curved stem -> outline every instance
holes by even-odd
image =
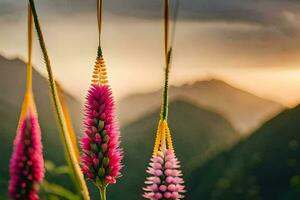
[[[68,107],[65,101],[64,96],[63,90],[57,82],[56,83],[58,94],[59,99],[61,103],[62,109],[65,119],[69,134],[73,145],[74,151],[76,155],[77,160],[79,161],[80,159],[80,152],[78,147],[76,138],[76,134],[73,127],[71,118]]]
[[[52,100],[59,127],[60,128],[61,138],[63,142],[68,163],[73,175],[74,181],[78,189],[80,194],[84,200],[88,200],[90,199],[87,187],[82,174],[72,143],[68,130],[60,101],[59,100],[58,94],[52,71],[50,62],[48,54],[39,22],[34,2],[34,0],[29,0],[31,8],[36,29],[39,41],[41,47],[45,62],[48,74],[48,77],[50,88]]]

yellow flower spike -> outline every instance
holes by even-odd
[[[159,121],[159,124],[157,130],[155,142],[153,154],[154,155],[156,156],[159,150],[161,142],[161,135],[160,128],[159,128],[161,124],[161,121]]]
[[[31,105],[33,101],[33,97],[32,92],[28,92],[28,90],[26,93],[23,101],[21,110],[19,120],[23,118],[24,118],[24,117],[26,114],[28,110],[28,106],[29,108],[30,106]]]
[[[166,138],[166,130],[167,124],[166,120],[162,120],[161,126],[160,127],[161,137],[161,141],[160,150],[162,151],[167,149]]]
[[[92,77],[92,84],[95,85],[108,85],[107,69],[106,66],[104,59],[102,56],[98,56],[96,59],[96,60]]]
[[[168,149],[174,151],[172,139],[170,130],[168,126],[166,127],[167,139],[167,143]]]
[[[93,73],[92,78],[92,84],[97,85],[99,85],[100,81],[100,75],[99,77],[100,67],[100,58],[96,57],[98,58],[96,59]]]
[[[168,138],[168,132],[167,134],[168,126],[167,121],[162,119],[159,122],[157,130],[155,142],[153,154],[154,155],[156,156],[158,153],[158,151],[161,151],[165,149],[168,149],[169,143],[167,142]],[[174,146],[172,145],[171,145],[172,147]]]

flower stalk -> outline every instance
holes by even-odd
[[[61,139],[64,145],[66,157],[73,176],[74,182],[80,194],[84,200],[90,200],[88,189],[84,180],[83,175],[80,169],[79,163],[73,146],[72,140],[68,131],[67,123],[66,122],[61,103],[59,99],[54,77],[52,71],[51,65],[47,50],[42,32],[39,21],[35,6],[34,0],[29,0],[30,5],[32,12],[36,30],[38,36],[39,42],[43,55],[47,70],[50,89],[53,105],[60,130],[61,135]]]
[[[99,189],[100,193],[101,200],[106,200],[106,187],[103,187]]]
[[[165,49],[165,60],[166,64],[165,73],[165,78],[163,94],[163,99],[161,107],[160,119],[158,125],[155,142],[153,153],[147,172],[149,175],[145,181],[146,187],[143,188],[145,192],[144,191],[143,197],[147,199],[154,200],[178,200],[184,198],[185,189],[182,171],[180,169],[180,163],[175,154],[170,130],[168,126],[168,94],[169,76],[171,59],[172,51],[172,47],[169,48],[169,0],[165,0],[164,14],[165,42],[164,41]]]

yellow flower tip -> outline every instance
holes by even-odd
[[[172,140],[171,133],[169,128],[167,128],[167,143],[168,149],[174,151],[174,149]]]
[[[22,119],[26,116],[29,110],[31,110],[31,112],[35,112],[36,114],[36,108],[34,100],[32,91],[30,90],[28,90],[25,94],[25,95],[22,105],[20,116],[19,118]]]
[[[164,150],[162,149],[174,150],[173,145],[173,144],[170,131],[168,125],[167,121],[163,119],[162,118],[159,122],[156,135],[155,143],[153,153],[154,156],[157,156],[158,152]]]
[[[92,85],[107,85],[108,83],[107,70],[105,62],[103,58],[104,57],[97,57],[95,62],[94,69],[92,77]]]
[[[165,120],[161,120],[159,124],[157,134],[156,136],[154,148],[153,155],[157,155],[158,152],[164,150],[162,149],[167,149],[173,151],[174,151],[173,143],[172,140],[171,133],[168,126],[167,122]]]

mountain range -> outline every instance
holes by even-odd
[[[300,106],[298,106],[293,109],[287,110],[283,112],[265,124],[247,139],[241,142],[229,151],[221,153],[202,166],[197,167],[190,175],[189,190],[188,200],[202,199],[211,200],[219,200],[223,199],[234,200],[300,200]]]
[[[262,125],[267,120],[284,108],[282,105],[256,96],[231,86],[221,80],[199,81],[193,84],[170,88],[171,98],[170,102],[169,123],[173,136],[176,154],[181,161],[185,179],[188,187],[187,200],[203,199],[210,200],[294,200],[299,199],[300,183],[299,147],[300,143],[299,135],[300,127],[300,106],[283,112],[259,128],[248,137],[241,137],[241,133],[247,133],[251,130]],[[157,124],[159,118],[161,91],[150,93],[131,95],[120,102],[119,108],[121,119],[122,143],[125,153],[123,175],[114,186],[108,188],[108,198],[112,200],[127,199],[141,199],[143,183],[146,176],[145,170],[151,156]],[[0,121],[1,160],[0,165],[0,199],[7,199],[8,166],[22,101],[25,89],[25,63],[19,59],[7,59],[0,56]],[[42,133],[45,159],[50,160],[57,165],[65,165],[66,163],[53,112],[46,78],[34,70],[33,74],[34,90]],[[65,91],[64,96],[69,108],[76,132],[80,134],[82,114],[82,104]],[[47,182],[60,184],[74,191],[72,181],[66,176],[53,177],[46,175]],[[89,182],[90,190],[92,199],[97,199],[99,194]]]
[[[174,132],[174,142],[178,144],[178,156],[181,157],[184,163],[184,169],[191,171],[196,164],[191,161],[195,160],[201,162],[218,151],[228,147],[239,140],[240,137],[238,133],[227,120],[218,114],[206,109],[198,107],[184,99],[173,99],[170,108],[170,124],[175,124],[170,126]],[[0,136],[0,141],[7,141],[0,148],[3,160],[0,165],[0,194],[6,196],[8,178],[8,165],[19,114],[25,89],[25,82],[26,66],[24,62],[18,59],[9,60],[0,56],[0,72],[1,76],[0,95],[0,113],[2,134]],[[132,166],[134,158],[141,154],[136,154],[136,149],[139,149],[141,144],[145,147],[143,152],[144,156],[137,166],[141,173],[144,174],[144,169],[152,151],[154,133],[159,114],[159,106],[150,113],[152,114],[147,114],[130,125],[122,128],[122,143],[126,154],[124,162],[127,167],[124,170],[124,180],[120,178],[120,184],[125,183],[135,172],[135,167]],[[66,165],[62,146],[59,139],[59,134],[52,109],[47,80],[34,70],[33,73],[33,87],[39,115],[39,119],[43,134],[44,156],[46,160],[50,160],[57,165]],[[67,93],[64,94],[73,120],[73,124],[77,133],[80,131],[81,118],[82,114],[80,109],[83,105]],[[68,188],[74,190],[73,186],[70,180],[65,177],[52,178],[48,176],[46,180],[55,183],[61,183]],[[136,183],[126,184],[130,189],[139,189]],[[92,198],[96,198],[98,195],[92,185],[91,190]],[[189,151],[185,151],[185,146],[189,146]],[[185,120],[190,118],[192,120]]]
[[[267,100],[232,86],[223,81],[215,79],[207,80],[198,81],[192,84],[186,84],[178,87],[174,86],[170,87],[170,99],[183,98],[193,102],[196,105],[200,107],[208,108],[213,111],[222,115],[231,122],[234,127],[242,134],[249,134],[263,123],[277,114],[285,108],[282,105],[273,101]],[[121,124],[127,124],[133,121],[159,107],[161,100],[162,91],[161,90],[153,92],[129,95],[120,101],[118,109],[119,111],[119,116]],[[139,108],[137,109],[131,109],[133,108]]]

